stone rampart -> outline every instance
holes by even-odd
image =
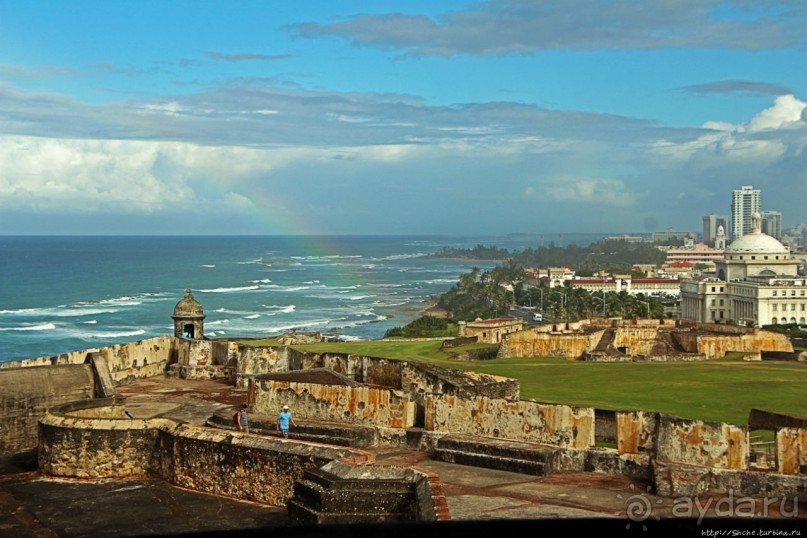
[[[707,334],[699,335],[697,339],[698,353],[702,353],[708,358],[721,358],[729,352],[739,352],[759,354],[763,351],[773,351],[792,352],[793,348],[789,339],[786,335],[770,331],[755,329],[753,333],[733,335],[715,335]]]
[[[40,357],[5,363],[0,363],[0,370],[42,366],[74,364],[82,364],[86,361],[88,354],[97,353],[104,357],[114,380],[118,383],[131,379],[150,377],[164,374],[169,364],[176,363],[183,348],[183,342],[191,342],[186,339],[179,339],[172,336],[162,336],[142,340],[98,348],[70,352],[50,357]]]
[[[702,466],[717,469],[747,469],[749,454],[749,443],[747,426],[687,419],[660,414],[659,418],[656,457],[659,462]]]
[[[807,475],[807,429],[801,428],[782,428],[777,431],[776,440],[776,444],[778,467],[778,472],[782,474],[791,475]]]
[[[508,334],[504,339],[499,348],[498,357],[535,357],[558,356],[570,359],[575,359],[583,355],[588,350],[595,348],[601,337],[603,331],[597,331],[589,334],[575,333],[561,333],[541,332],[531,329]]]
[[[203,492],[279,506],[283,506],[293,493],[293,485],[307,469],[317,468],[333,460],[349,456],[367,462],[373,461],[370,454],[359,450],[304,442],[273,439],[181,424],[167,419],[150,419],[144,420],[103,418],[117,413],[118,399],[103,399],[87,404],[81,414],[87,415],[98,414],[101,418],[68,416],[80,411],[80,406],[74,404],[54,409],[40,423],[39,461],[41,472],[48,476],[68,478],[111,478],[160,477],[175,485]]]
[[[642,411],[616,411],[615,415],[616,425],[616,439],[617,449],[620,454],[646,454],[653,455],[655,451],[658,420],[658,413]]]
[[[256,375],[264,374],[268,372],[283,372],[289,370],[289,354],[290,348],[270,346],[265,346],[257,347],[243,344],[238,346],[237,373],[237,386],[242,387],[247,386],[249,377]]]
[[[414,425],[416,404],[406,393],[390,389],[364,386],[325,385],[263,379],[259,377],[253,380],[255,389],[253,409],[256,413],[269,415],[276,414],[283,405],[289,405],[298,419],[309,419],[319,421],[338,421],[375,426],[381,428],[403,429]]]
[[[435,433],[456,433],[548,444],[564,448],[585,449],[594,445],[595,412],[593,408],[580,408],[563,405],[545,404],[532,401],[514,401],[484,397],[461,397],[450,395],[431,395],[426,398],[425,429]]]
[[[50,407],[75,401],[85,401],[93,399],[96,389],[92,366],[88,364],[64,364],[64,365],[7,369],[0,369],[0,453],[28,450],[37,447],[37,423]]]

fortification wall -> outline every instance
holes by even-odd
[[[92,366],[83,364],[4,369],[0,369],[0,453],[28,450],[37,447],[37,423],[50,407],[75,401],[84,401],[92,399],[95,393],[95,382]]]
[[[364,386],[354,387],[339,385],[323,385],[269,380],[254,378],[254,401],[253,408],[257,414],[275,415],[283,405],[291,406],[297,416],[319,421],[340,421],[359,424],[371,425],[381,428],[401,429],[410,427],[414,424],[416,405],[406,393],[389,389]]]
[[[732,335],[699,335],[697,339],[698,343],[698,352],[703,354],[708,358],[721,358],[731,351],[760,354],[763,350],[770,351],[793,352],[793,347],[787,335],[764,330],[756,330],[752,333]]]
[[[570,359],[575,359],[582,356],[586,351],[595,348],[602,336],[602,331],[598,331],[588,334],[573,333],[569,334],[560,334],[530,330],[508,334],[501,344],[497,356],[501,358],[518,357],[560,356]]]
[[[776,440],[776,444],[778,467],[778,472],[782,474],[791,475],[807,475],[807,429],[799,428],[782,428],[777,431]]]
[[[641,355],[645,356],[652,355],[658,344],[659,331],[658,330],[658,323],[651,325],[621,326],[615,330],[614,335],[613,346],[618,349],[625,349],[628,354],[635,355]]]
[[[237,349],[238,356],[237,365],[236,384],[240,387],[247,386],[249,376],[264,374],[270,372],[284,372],[289,370],[289,358],[292,351],[290,348],[280,347],[257,347],[246,345],[239,345]]]
[[[56,356],[34,358],[0,364],[0,370],[56,365],[77,364],[83,364],[90,353],[99,353],[104,357],[109,367],[111,375],[116,383],[120,383],[130,379],[149,377],[164,374],[169,364],[178,362],[180,355],[187,352],[190,340],[177,338],[173,336],[161,336],[133,342],[64,353]]]
[[[593,408],[580,408],[563,405],[545,404],[529,401],[512,401],[501,399],[493,399],[482,396],[472,397],[461,397],[450,395],[431,395],[426,398],[425,429],[437,433],[457,433],[549,444],[564,448],[585,449],[594,445],[595,412]]]
[[[658,421],[658,413],[642,411],[615,411],[617,451],[621,454],[654,454],[656,446],[656,433]]]
[[[300,479],[306,469],[317,468],[333,460],[349,456],[365,461],[372,461],[372,456],[364,451],[303,442],[290,442],[191,426],[164,419],[135,420],[68,416],[64,409],[56,409],[44,417],[40,425],[41,442],[39,452],[40,470],[47,476],[70,478],[110,478],[161,477],[173,484],[198,491],[273,505],[282,506],[292,497],[294,481]],[[107,402],[95,402],[86,408],[88,414],[108,415]]]

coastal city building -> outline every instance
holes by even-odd
[[[732,205],[732,222],[731,227],[732,239],[736,239],[750,232],[752,228],[752,214],[760,212],[761,196],[761,191],[750,186],[742,186],[741,189],[733,190]]]
[[[709,269],[713,269],[716,261],[723,258],[724,252],[724,248],[713,248],[703,243],[698,243],[690,247],[674,247],[667,250],[666,264],[671,264],[681,262],[687,262],[693,265],[701,264],[706,265]],[[722,233],[722,226],[720,230]]]
[[[801,264],[799,260],[792,257],[787,247],[761,230],[761,216],[756,212],[752,217],[752,226],[750,232],[732,242],[725,251],[724,257],[716,262],[715,273],[681,281],[681,319],[703,322],[734,322],[754,326],[789,323],[805,324],[807,317],[807,278],[799,271]]]
[[[632,295],[642,294],[649,295],[661,295],[678,296],[680,291],[678,277],[673,275],[660,274],[650,277],[634,277],[630,274],[614,275],[605,273],[595,276],[587,277],[577,276],[571,268],[565,266],[560,268],[539,269],[527,272],[525,283],[530,286],[542,286],[550,288],[564,287],[579,288],[592,293],[597,292],[619,292],[624,291]]]
[[[690,240],[694,243],[696,236],[695,232],[687,231],[675,231],[671,228],[669,228],[665,231],[659,232],[654,232],[652,235],[652,242],[657,243],[666,243],[672,241],[684,241]]]
[[[761,228],[762,232],[773,237],[778,240],[782,240],[782,233],[781,220],[782,216],[780,212],[776,211],[761,211]]]
[[[717,238],[718,229],[722,226],[725,233],[728,234],[729,226],[729,220],[726,216],[722,216],[711,213],[703,216],[702,242],[710,246],[715,246],[715,242]]]

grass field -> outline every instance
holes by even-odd
[[[646,362],[602,363],[570,361],[558,358],[519,358],[472,362],[452,360],[440,350],[440,342],[394,342],[369,341],[363,342],[329,343],[295,346],[299,350],[317,352],[345,352],[426,362],[443,366],[515,378],[521,382],[521,398],[546,402],[595,407],[602,409],[639,409],[659,411],[687,418],[746,424],[750,408],[755,407],[769,411],[807,416],[807,364],[775,361],[748,362],[735,358],[707,361],[654,363]]]

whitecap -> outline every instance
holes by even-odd
[[[216,266],[217,265],[209,264],[204,264],[200,266],[206,268],[215,268]]]
[[[232,287],[226,288],[201,289],[197,291],[203,293],[229,293],[234,292],[255,290],[260,289],[256,284],[255,286]]]
[[[42,323],[35,325],[27,325],[15,327],[0,328],[0,331],[39,331],[52,330],[57,328],[53,323]]]
[[[244,320],[245,319],[255,319],[260,317],[260,314],[253,314],[251,315],[245,316]]]
[[[116,332],[111,331],[107,332],[101,332],[91,333],[84,336],[87,338],[119,338],[135,336],[145,334],[146,331],[141,329],[135,329],[137,330],[132,330]]]

